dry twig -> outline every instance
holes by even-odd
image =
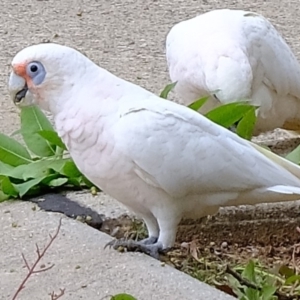
[[[65,289],[60,289],[60,293],[59,294],[55,294],[53,291],[50,295],[51,297],[51,300],[56,300],[63,296],[65,292]]]
[[[48,243],[42,251],[41,250],[37,244],[36,245],[37,260],[34,262],[32,266],[30,266],[23,253],[22,252],[22,257],[28,272],[26,276],[21,283],[14,295],[12,299],[13,300],[17,299],[17,297],[21,291],[25,288],[25,285],[29,278],[34,274],[41,273],[50,270],[55,265],[53,264],[45,268],[39,270],[35,270],[36,267],[45,254],[52,244],[57,237],[59,233],[61,227],[62,221],[62,219],[60,219],[59,224],[56,231],[54,235],[49,234],[50,238],[50,240]],[[59,298],[64,294],[64,290],[61,289],[61,293],[58,295],[54,294],[54,291],[51,295],[51,300],[55,300]]]

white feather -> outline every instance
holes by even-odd
[[[179,94],[181,103],[187,105],[203,96],[211,95],[211,100],[199,111],[203,113],[222,103],[227,103],[239,100],[249,100],[252,104],[260,106],[256,130],[256,134],[279,127],[290,129],[297,129],[300,124],[300,66],[296,58],[287,44],[270,22],[263,17],[255,13],[239,10],[222,9],[209,12],[176,24],[169,32],[166,42],[166,54],[170,76],[172,82],[178,81],[175,91]]]

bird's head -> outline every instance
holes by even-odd
[[[69,96],[66,94],[75,84],[77,79],[81,77],[86,68],[86,62],[87,58],[77,51],[68,47],[56,44],[47,43],[32,46],[25,48],[16,54],[12,61],[12,71],[9,80],[9,89],[10,95],[14,103],[18,106],[38,105],[43,109],[53,111],[55,105],[62,105],[57,103],[57,99]]]

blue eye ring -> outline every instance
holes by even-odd
[[[41,63],[37,61],[33,61],[29,63],[26,68],[26,71],[28,75],[32,80],[35,85],[40,85],[44,80],[46,75],[46,71],[42,63]]]

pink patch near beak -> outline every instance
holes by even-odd
[[[30,77],[28,76],[26,71],[27,63],[20,63],[12,66],[15,73],[16,74],[19,76],[24,78],[26,82],[28,87],[31,87],[32,85],[32,81]]]

